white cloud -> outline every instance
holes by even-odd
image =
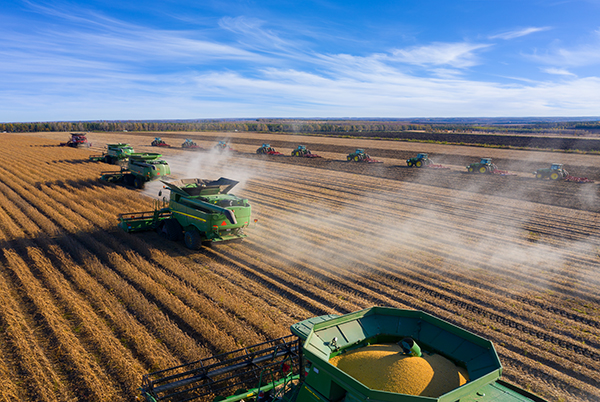
[[[420,46],[404,49],[397,49],[392,51],[393,56],[393,60],[400,62],[422,66],[429,65],[439,66],[446,65],[458,68],[462,68],[474,66],[478,63],[475,51],[492,46],[485,44],[457,43],[434,43],[430,45]]]
[[[529,35],[533,33],[544,31],[551,29],[551,27],[531,27],[518,30],[510,31],[495,35],[489,37],[489,39],[501,39],[508,40],[524,36]]]
[[[567,76],[576,76],[576,75],[568,71],[568,70],[556,68],[546,68],[541,71],[543,71],[549,74]]]

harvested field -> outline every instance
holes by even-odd
[[[157,150],[150,146],[154,133],[89,134],[92,150],[56,147],[69,133],[0,135],[0,155],[5,162],[0,169],[0,382],[5,400],[48,401],[127,401],[135,396],[142,374],[288,334],[290,324],[315,315],[350,312],[375,305],[420,309],[494,341],[504,367],[503,378],[553,401],[596,401],[600,398],[598,365],[600,361],[600,218],[599,185],[537,181],[530,172],[541,163],[562,162],[570,173],[600,180],[600,156],[559,154],[367,140],[233,134],[229,138],[236,153],[227,156],[178,148],[160,149],[178,177],[216,178],[225,176],[241,182],[232,192],[249,199],[258,222],[248,230],[246,241],[191,252],[181,243],[167,243],[155,233],[126,234],[116,227],[117,213],[149,210],[160,185],[151,184],[143,191],[98,181],[99,172],[118,168],[87,160],[107,143],[130,142],[137,152]],[[500,169],[512,170],[518,176],[502,177],[466,175],[464,165],[480,156],[492,156]],[[212,133],[159,134],[177,148],[188,137],[207,149],[226,136]],[[428,152],[435,161],[452,167],[446,171],[407,169],[403,160],[419,151]],[[342,162],[346,154],[359,146],[385,164],[376,166]],[[300,143],[321,155],[324,159],[302,159],[287,156]],[[269,142],[286,157],[259,157],[253,152],[264,142]]]

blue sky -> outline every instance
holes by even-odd
[[[600,0],[407,0],[221,1],[216,0],[118,1],[110,0],[42,1],[3,0],[0,4],[0,122],[287,117],[391,117],[600,116]]]

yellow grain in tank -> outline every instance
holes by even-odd
[[[449,360],[440,355],[423,353],[423,357],[412,357],[404,355],[400,346],[396,344],[376,344],[347,352],[330,359],[330,363],[366,386],[372,389],[396,393],[432,397],[438,397],[468,382],[468,375],[465,370],[456,366]]]

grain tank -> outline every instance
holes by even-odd
[[[434,402],[544,402],[541,398],[501,380],[502,366],[492,342],[421,311],[379,307],[373,307],[341,316],[330,315],[311,318],[292,325],[290,329],[297,342],[288,337],[185,365],[147,375],[141,388],[142,396],[149,402],[164,400],[189,400],[210,396],[216,401],[234,402],[251,398],[258,400],[279,400],[293,402]],[[397,343],[409,338],[419,345],[421,357],[406,354]],[[356,370],[352,370],[352,364],[344,366],[339,361],[362,354],[364,359],[355,362]],[[388,348],[386,356],[375,353]]]

